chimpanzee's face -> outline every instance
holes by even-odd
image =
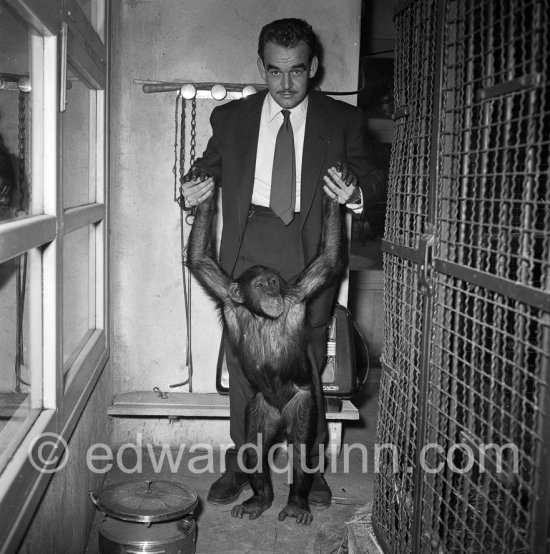
[[[252,313],[261,317],[272,319],[278,318],[284,312],[284,300],[283,300],[285,284],[277,272],[264,266],[257,265],[249,268],[235,281],[229,286],[228,293],[233,301],[243,305]]]
[[[284,306],[281,288],[281,283],[279,275],[275,272],[271,270],[267,270],[253,278],[248,285],[248,290],[246,295],[250,303],[249,309],[259,315],[264,315],[273,318],[279,317],[283,312]]]

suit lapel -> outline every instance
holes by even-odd
[[[322,172],[326,154],[331,137],[331,131],[328,122],[328,116],[322,105],[322,94],[314,91],[309,96],[303,150],[301,184],[301,203],[302,225],[307,218],[317,191],[322,185]],[[240,188],[236,196],[239,227],[242,236],[245,227],[252,195],[262,105],[268,90],[247,98],[246,113],[234,128],[236,147],[238,153],[236,182]]]
[[[320,93],[313,91],[309,96],[303,151],[301,183],[301,217],[303,225],[311,208],[313,200],[318,189],[322,187],[322,171],[326,154],[331,137],[331,132],[328,122],[328,116],[322,105]]]
[[[263,91],[245,100],[246,115],[238,123],[234,128],[236,147],[239,157],[237,161],[237,170],[236,181],[239,185],[240,189],[237,194],[238,219],[241,236],[245,226],[251,200],[254,181],[255,166],[256,160],[258,139],[262,107],[267,91]]]

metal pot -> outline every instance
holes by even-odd
[[[195,554],[196,528],[194,513],[198,500],[196,493],[191,489],[173,481],[159,480],[128,481],[112,485],[103,489],[99,495],[89,492],[90,499],[105,516],[99,526],[99,550],[101,554]]]
[[[136,554],[140,553],[159,554],[195,554],[196,526],[193,518],[180,520],[164,523],[155,523],[148,527],[143,524],[126,522],[106,517],[99,526],[99,537],[98,541],[100,554]]]

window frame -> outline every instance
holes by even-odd
[[[33,192],[29,216],[0,224],[0,263],[27,252],[31,260],[27,286],[29,291],[29,363],[32,373],[32,382],[42,384],[31,388],[31,408],[37,408],[34,420],[28,419],[19,437],[19,445],[4,468],[0,468],[0,542],[7,551],[18,546],[53,474],[36,470],[26,455],[33,443],[43,432],[58,435],[58,455],[62,457],[62,443],[68,441],[109,358],[108,237],[108,111],[108,0],[93,0],[90,21],[74,0],[63,0],[61,13],[57,1],[29,0],[8,0],[8,2],[36,33],[31,38],[33,113],[31,144]],[[90,130],[90,142],[96,146],[90,160],[91,183],[95,184],[95,202],[63,210],[63,187],[71,185],[61,180],[62,149],[58,50],[62,49],[59,31],[64,26],[69,32],[67,64],[90,88],[90,113],[95,115]],[[95,309],[87,338],[81,349],[69,358],[70,364],[63,364],[63,236],[85,226],[90,226],[91,289]]]

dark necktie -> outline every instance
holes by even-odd
[[[293,220],[294,216],[296,189],[296,179],[294,142],[292,126],[290,122],[290,112],[287,110],[281,110],[284,120],[278,132],[275,147],[273,168],[271,184],[270,203],[270,207],[277,216],[287,225]]]

